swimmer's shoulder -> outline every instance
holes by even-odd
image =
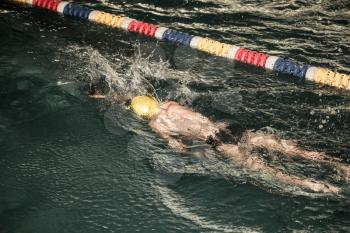
[[[160,108],[164,110],[166,110],[170,107],[177,106],[182,106],[177,103],[173,101],[166,101],[168,102],[163,102],[160,104]]]

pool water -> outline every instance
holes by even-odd
[[[275,160],[265,151],[259,151],[260,155],[273,166],[299,176],[313,178],[334,184],[344,191],[339,195],[321,195],[279,184],[259,174],[252,174],[224,159],[198,142],[192,142],[192,151],[203,156],[184,156],[172,150],[149,129],[146,123],[139,120],[123,107],[89,99],[86,95],[89,85],[103,81],[104,89],[130,96],[154,92],[160,100],[174,100],[204,114],[214,121],[238,122],[247,128],[275,133],[283,138],[295,140],[302,146],[311,150],[323,151],[350,164],[350,92],[303,82],[292,77],[278,75],[192,50],[188,48],[131,34],[37,9],[22,7],[1,1],[0,8],[0,233],[39,232],[231,232],[350,232],[350,184],[335,179],[337,174],[332,167],[321,166],[302,160],[281,157]],[[348,1],[251,1],[247,0],[147,1],[100,1],[89,1],[87,6],[165,26],[248,48],[253,49],[350,74],[350,5]]]

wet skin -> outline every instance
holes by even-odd
[[[221,144],[214,149],[242,167],[253,172],[258,172],[269,176],[277,181],[288,185],[295,186],[315,192],[328,193],[340,193],[341,189],[330,184],[312,179],[299,177],[287,174],[275,168],[268,166],[258,155],[254,154],[253,149],[258,148],[264,148],[271,152],[279,152],[285,156],[298,156],[314,162],[334,166],[338,171],[341,178],[348,182],[350,175],[350,167],[346,164],[334,159],[328,157],[323,153],[312,151],[308,151],[298,147],[294,142],[277,138],[276,135],[251,132],[246,130],[243,140],[237,144]],[[197,140],[205,142],[209,136],[214,136],[221,129],[226,127],[227,125],[223,123],[215,123],[203,115],[192,110],[173,101],[159,103],[160,107],[158,113],[149,120],[149,125],[152,130],[163,139],[167,141],[170,147],[182,153],[191,154],[181,139],[193,140]],[[101,99],[108,97],[98,94],[89,96],[92,98]]]

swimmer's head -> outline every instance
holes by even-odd
[[[157,100],[155,98],[147,96],[135,96],[131,101],[131,102],[130,106],[134,113],[143,118],[148,120],[150,119],[157,114],[158,114],[159,110],[159,104]]]

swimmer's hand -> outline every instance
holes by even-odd
[[[97,99],[106,99],[106,96],[105,95],[97,94],[90,94],[88,95],[90,98]]]
[[[189,148],[181,142],[176,139],[172,137],[168,136],[169,137],[165,138],[168,142],[169,147],[178,152],[182,154],[183,155],[187,156],[188,155],[198,157],[203,157],[204,152],[195,151],[197,152],[195,152],[190,150],[190,148]]]

